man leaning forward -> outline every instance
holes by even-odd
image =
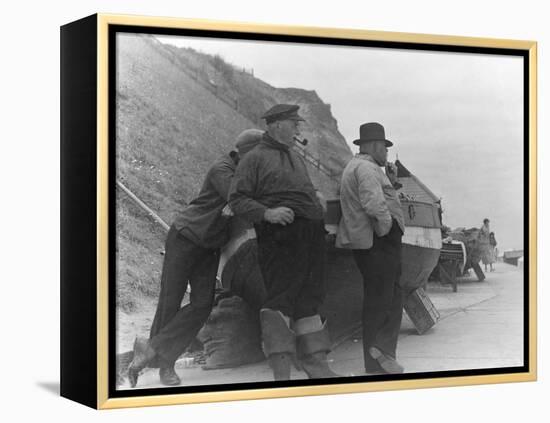
[[[197,197],[177,216],[168,233],[165,245],[165,256],[162,270],[160,292],[154,319],[150,331],[149,339],[136,338],[133,360],[128,369],[128,378],[131,386],[135,387],[138,381],[140,371],[146,367],[159,368],[160,383],[167,386],[176,386],[182,382],[175,370],[175,362],[192,342],[210,314],[213,304],[220,249],[227,241],[229,237],[228,225],[231,213],[226,212],[227,199],[231,180],[240,159],[257,145],[261,138],[263,132],[253,129],[243,131],[238,137],[236,144],[237,151],[224,155],[214,162],[207,173],[202,187]],[[182,307],[181,303],[188,286],[191,287],[190,301]]]

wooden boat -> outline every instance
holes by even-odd
[[[433,204],[409,200],[403,200],[402,207],[405,214],[405,232],[402,240],[403,244],[402,270],[401,285],[412,290],[425,285],[431,272],[437,264],[442,246],[441,227],[441,222],[438,215],[439,211],[437,205]]]

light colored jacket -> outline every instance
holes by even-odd
[[[392,218],[395,218],[404,233],[404,218],[396,191],[380,166],[368,154],[358,154],[349,162],[343,172],[340,191],[340,198],[342,213],[342,217],[340,221],[335,245],[340,248],[361,249],[370,249],[373,244],[373,232],[382,237],[390,232],[392,224]]]

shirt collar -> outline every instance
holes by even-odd
[[[365,153],[358,153],[354,156],[357,158],[363,160],[369,161],[374,164],[378,166],[379,166],[373,158],[369,154]]]

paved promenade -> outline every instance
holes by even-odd
[[[523,271],[516,267],[498,262],[495,272],[486,273],[486,281],[479,282],[474,278],[461,278],[456,294],[449,286],[429,283],[427,291],[428,295],[442,316],[435,326],[423,335],[418,335],[411,322],[404,316],[398,347],[398,359],[404,366],[407,373],[434,371],[491,368],[518,366],[523,365]],[[182,379],[182,385],[207,385],[271,380],[271,372],[266,362],[230,369],[204,371],[199,367],[187,367],[181,359],[175,368]],[[333,369],[338,373],[345,376],[363,375],[362,347],[359,326],[356,331],[350,330],[350,336],[340,340],[329,357]],[[139,379],[138,387],[160,387],[157,370],[146,370]],[[305,373],[293,369],[292,379],[306,378]]]

